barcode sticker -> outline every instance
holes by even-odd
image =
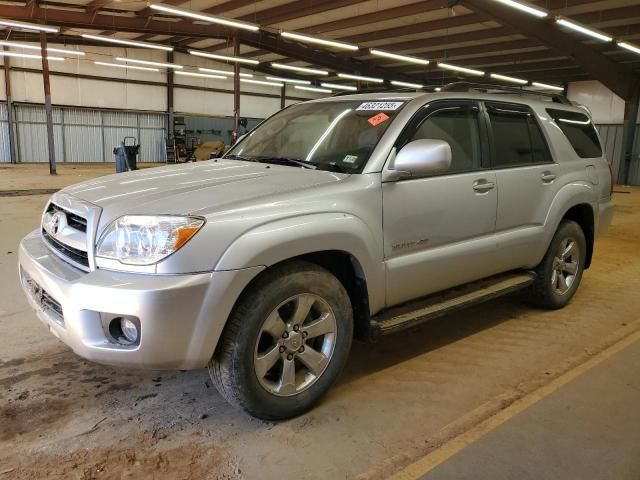
[[[401,107],[405,102],[390,102],[366,102],[357,107],[356,111],[394,111]]]

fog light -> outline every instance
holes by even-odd
[[[126,318],[122,318],[120,321],[120,327],[123,334],[127,341],[131,343],[136,343],[138,339],[138,330],[136,325],[130,320]]]

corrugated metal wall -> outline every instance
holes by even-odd
[[[4,103],[0,103],[0,163],[10,163],[10,149],[8,128],[7,113],[7,105]]]
[[[165,140],[166,118],[163,113],[118,111],[68,107],[53,107],[53,115],[56,162],[114,162],[112,150],[127,136],[135,137],[141,146],[138,162],[166,162]],[[45,112],[43,105],[14,104],[15,120],[14,126],[17,139],[17,154],[19,162],[48,162],[48,153]],[[6,105],[2,104],[0,111],[0,123],[4,117],[5,122],[0,124],[0,161],[9,161],[8,152],[5,159],[3,149],[8,150],[8,137],[6,133]]]
[[[607,158],[613,162],[613,170],[614,178],[619,180],[620,169],[622,149],[623,131],[624,127],[620,124],[613,125],[597,125],[600,136]],[[636,129],[635,143],[633,151],[631,166],[629,174],[629,185],[640,185],[640,125],[636,125]]]

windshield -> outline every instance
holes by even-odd
[[[299,104],[283,110],[267,120],[250,133],[236,146],[229,151],[226,158],[263,162],[349,173],[358,173],[362,171],[375,147],[392,120],[404,105],[403,101],[341,101],[339,102],[320,102]]]

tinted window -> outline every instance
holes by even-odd
[[[546,143],[539,126],[530,112],[519,107],[488,105],[488,109],[492,128],[494,163],[495,167],[507,167],[549,162],[550,157]]]
[[[580,158],[596,158],[602,156],[602,149],[594,126],[588,116],[583,114],[553,109],[546,110],[562,131]]]
[[[531,136],[533,163],[546,163],[552,161],[546,141],[538,124],[531,114],[528,119],[530,138]]]
[[[480,167],[481,149],[478,116],[477,110],[467,107],[442,107],[430,114],[419,125],[409,141],[421,139],[436,139],[448,142],[452,151],[452,161],[449,172],[458,172],[472,170]]]

